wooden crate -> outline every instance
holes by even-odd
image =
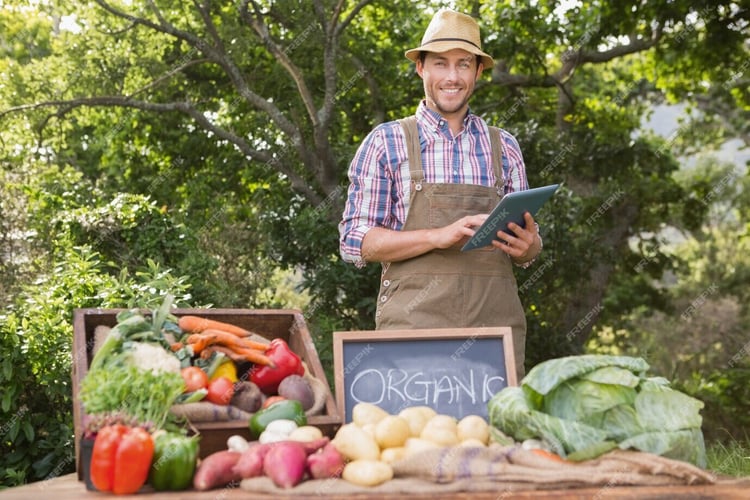
[[[278,337],[287,341],[291,349],[301,357],[314,377],[326,382],[326,377],[302,313],[296,310],[204,309],[174,309],[170,311],[177,316],[186,315],[196,315],[230,323],[257,333],[269,339]],[[83,433],[83,409],[79,397],[80,385],[88,370],[92,357],[94,342],[94,330],[101,325],[112,327],[116,324],[116,315],[122,309],[76,309],[74,313],[73,370],[72,368],[76,463],[78,467],[80,439]],[[201,435],[200,446],[200,456],[204,457],[213,452],[226,448],[226,441],[229,436],[238,434],[250,439],[248,424],[244,419],[239,421],[199,423],[194,426]],[[339,415],[334,397],[329,389],[323,414],[308,418],[308,423],[320,428],[325,435],[332,436],[341,424],[342,419]]]

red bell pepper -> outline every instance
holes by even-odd
[[[91,480],[94,486],[100,491],[118,494],[131,494],[137,492],[146,482],[149,472],[154,452],[154,442],[152,436],[143,428],[117,424],[103,427],[97,434],[93,449],[90,470]]]
[[[304,369],[300,357],[290,349],[286,341],[280,338],[276,338],[271,341],[269,346],[265,353],[273,362],[275,366],[271,366],[255,365],[250,371],[249,380],[257,385],[261,392],[267,395],[271,395],[276,394],[279,385],[283,379],[292,374],[300,375],[304,375]]]

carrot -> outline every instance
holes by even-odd
[[[257,351],[238,348],[232,348],[218,344],[214,344],[205,348],[201,354],[202,358],[207,359],[214,352],[222,352],[235,362],[250,362],[261,365],[274,367],[275,365],[270,358]]]
[[[201,333],[208,329],[212,329],[224,331],[235,335],[239,337],[245,337],[250,336],[252,332],[234,325],[228,323],[197,316],[189,315],[178,318],[178,325],[184,332]]]
[[[252,349],[264,352],[269,348],[269,344],[259,342],[246,338],[234,336],[233,334],[229,334],[225,331],[218,329],[206,329],[200,334],[215,338],[213,342],[229,346],[236,346],[248,349]]]
[[[181,342],[174,342],[170,344],[170,347],[173,352],[177,352],[178,351],[184,347],[184,344]]]
[[[208,347],[211,343],[211,338],[200,334],[193,334],[188,337],[186,341],[192,348],[194,354],[199,354]]]

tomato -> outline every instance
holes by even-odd
[[[195,366],[190,366],[182,369],[181,372],[185,385],[185,392],[193,392],[207,387],[209,382],[207,374],[200,368]]]
[[[266,408],[272,404],[276,402],[286,400],[284,399],[287,399],[282,396],[274,395],[276,396],[271,396],[266,399],[262,405],[262,408]]]
[[[209,382],[208,388],[208,392],[205,399],[210,402],[220,405],[228,405],[230,402],[234,394],[234,384],[229,378],[222,376],[216,378]]]

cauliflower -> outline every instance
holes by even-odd
[[[180,361],[173,355],[160,345],[142,342],[133,342],[128,352],[130,361],[133,365],[142,370],[149,370],[156,375],[161,372],[174,373],[180,373],[181,367]]]

